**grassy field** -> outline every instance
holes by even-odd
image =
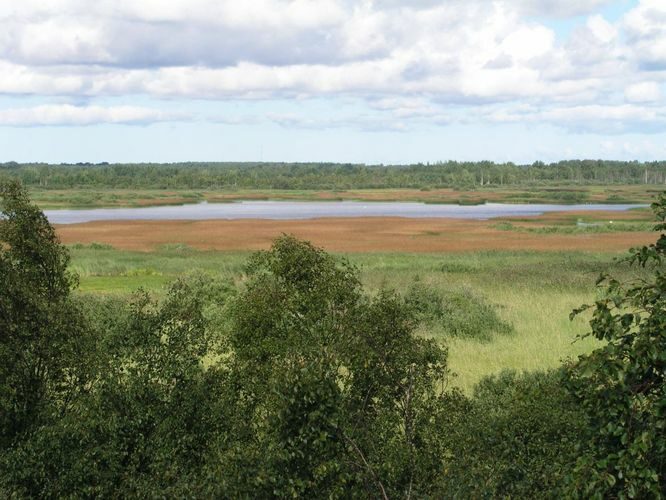
[[[327,201],[353,200],[376,201],[418,201],[428,203],[476,204],[487,202],[532,203],[649,203],[664,189],[653,185],[582,186],[563,185],[559,186],[526,186],[522,187],[478,186],[473,189],[461,190],[449,189],[359,189],[322,191],[314,190],[151,190],[74,188],[70,189],[33,189],[30,194],[33,200],[43,209],[65,208],[130,207],[168,205],[203,202],[229,202],[239,200],[306,200]]]
[[[569,322],[568,316],[572,309],[596,298],[595,281],[600,272],[611,271],[626,279],[632,273],[625,265],[614,262],[618,254],[595,252],[520,252],[491,251],[457,254],[366,253],[346,255],[360,270],[362,279],[368,290],[376,291],[382,288],[392,288],[404,293],[416,281],[440,292],[467,290],[494,306],[501,319],[513,326],[513,332],[494,335],[490,341],[451,337],[437,324],[422,326],[421,333],[438,339],[449,346],[451,368],[456,373],[455,384],[468,392],[481,377],[504,369],[533,370],[558,366],[563,360],[590,350],[595,346],[591,339],[574,342],[576,336],[586,331],[586,321],[582,317]],[[243,265],[249,252],[200,251],[178,244],[165,246],[153,252],[118,251],[103,245],[76,245],[70,247],[73,258],[72,267],[81,277],[80,292],[127,294],[141,286],[159,295],[167,283],[179,275],[196,269],[241,283]]]

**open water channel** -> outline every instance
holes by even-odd
[[[479,205],[430,204],[413,202],[371,202],[349,201],[331,202],[287,201],[240,201],[229,203],[203,203],[187,205],[132,208],[112,208],[49,210],[44,211],[50,222],[54,224],[69,224],[96,221],[119,220],[199,220],[222,219],[273,219],[280,220],[343,217],[394,217],[417,218],[451,218],[484,220],[498,217],[539,215],[547,212],[588,211],[592,210],[619,211],[648,206],[635,204],[589,204],[567,205],[545,204],[510,204],[490,203]]]

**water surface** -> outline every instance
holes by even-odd
[[[279,220],[342,217],[394,217],[417,218],[451,218],[484,220],[498,217],[539,215],[547,212],[562,211],[588,211],[592,210],[619,211],[648,206],[636,204],[589,204],[567,205],[545,204],[511,204],[491,203],[469,206],[446,204],[429,204],[413,202],[367,202],[351,201],[329,202],[289,201],[243,201],[230,203],[203,203],[190,205],[129,208],[50,210],[44,211],[50,222],[56,224],[67,224],[97,221],[120,220],[199,220],[222,219],[272,219]]]

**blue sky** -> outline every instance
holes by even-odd
[[[449,160],[550,161],[571,158],[604,158],[650,160],[666,159],[666,2],[662,0],[409,0],[168,0],[38,0],[6,0],[0,4],[0,161],[96,162],[191,161],[328,161],[376,163],[432,162]]]

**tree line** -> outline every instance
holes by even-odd
[[[0,176],[17,178],[26,186],[57,189],[91,187],[126,188],[189,189],[303,189],[336,190],[371,188],[470,188],[524,185],[589,184],[666,184],[666,161],[651,162],[592,160],[568,160],[549,164],[538,162],[522,165],[512,163],[476,162],[447,162],[427,164],[395,165],[338,164],[332,163],[230,163],[210,162],[118,164],[90,164],[0,163]]]
[[[654,269],[653,280],[624,284],[604,276],[607,287],[593,307],[590,334],[605,341],[601,348],[555,371],[524,374],[508,372],[481,381],[471,398],[450,387],[446,348],[415,333],[422,305],[389,289],[372,294],[364,290],[356,267],[292,236],[279,237],[270,249],[251,256],[237,284],[199,273],[176,280],[161,301],[140,290],[130,299],[76,294],[77,278],[69,269],[69,256],[41,211],[31,204],[24,188],[14,182],[1,187],[2,211],[0,229],[0,494],[6,498],[117,497],[262,498],[304,497],[357,498],[437,498],[500,497],[661,498],[666,487],[666,278],[661,261],[666,253],[666,196],[654,205],[662,234],[656,244],[631,251],[629,262]]]

